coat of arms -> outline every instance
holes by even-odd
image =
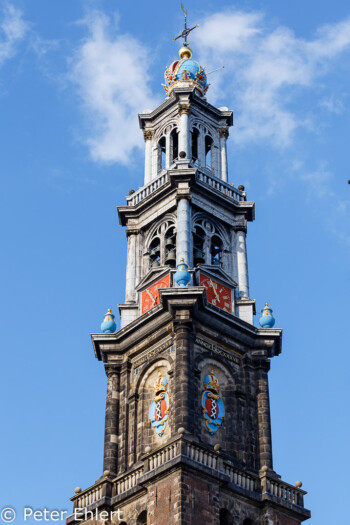
[[[210,434],[213,435],[221,425],[225,414],[225,410],[223,402],[219,394],[219,383],[217,378],[215,377],[213,369],[212,369],[209,375],[205,376],[203,384],[205,390],[202,396],[202,407],[203,415],[206,421],[206,425]]]
[[[166,421],[168,417],[169,405],[169,400],[168,395],[166,391],[167,389],[168,383],[167,379],[162,377],[162,373],[159,371],[159,376],[154,386],[154,390],[155,394],[149,408],[149,417],[151,421],[152,426],[160,437],[163,435]]]

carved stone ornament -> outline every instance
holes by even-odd
[[[224,138],[227,139],[229,135],[229,133],[228,128],[218,128],[218,131],[220,138]]]
[[[154,134],[154,130],[145,130],[143,131],[144,139],[145,141],[150,140],[152,140],[152,138]]]
[[[180,104],[178,105],[179,113],[180,115],[185,114],[189,115],[190,113],[190,104]]]

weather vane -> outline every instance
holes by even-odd
[[[174,38],[173,37],[173,41],[174,41],[182,37],[184,38],[183,46],[188,46],[187,37],[190,32],[196,28],[199,27],[198,24],[191,28],[187,28],[187,10],[185,10],[183,5],[181,2],[181,8],[184,14],[185,19],[184,24],[184,29],[181,34]]]

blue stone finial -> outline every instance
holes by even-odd
[[[111,309],[108,309],[107,313],[104,315],[104,319],[101,325],[101,329],[102,333],[114,333],[116,330],[116,324],[114,320],[115,316],[112,313]]]
[[[180,259],[180,264],[177,265],[177,271],[174,275],[174,281],[179,285],[177,286],[183,287],[187,286],[191,279],[191,275],[189,271],[188,270],[188,265],[184,263],[184,259]]]
[[[268,306],[270,305],[266,302],[264,307],[261,311],[261,316],[259,320],[259,323],[262,328],[273,328],[273,327],[275,323],[275,319],[272,314],[273,310]]]

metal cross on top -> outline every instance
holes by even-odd
[[[199,27],[198,24],[191,28],[187,28],[187,10],[185,10],[183,5],[181,2],[181,8],[184,14],[185,19],[184,24],[184,29],[181,34],[174,38],[173,37],[173,42],[181,37],[185,38],[184,39],[183,45],[186,46],[188,46],[187,37],[190,32],[196,28]]]

